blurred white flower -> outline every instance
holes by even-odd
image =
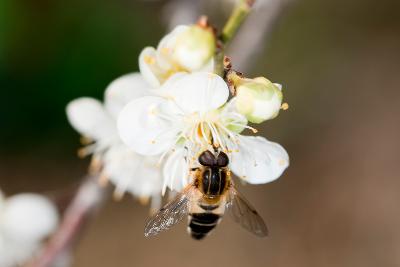
[[[163,170],[164,176],[163,193],[167,185],[173,190],[179,190],[188,183],[188,169],[196,164],[199,153],[214,146],[219,147],[231,157],[231,170],[247,182],[255,184],[270,182],[278,178],[289,164],[288,156],[285,150],[278,144],[270,142],[262,137],[252,137],[240,135],[241,131],[246,128],[254,129],[248,126],[246,118],[235,110],[232,106],[232,102],[228,102],[229,92],[228,86],[222,78],[215,74],[203,72],[188,74],[179,73],[169,78],[158,91],[159,96],[147,96],[133,100],[121,111],[118,120],[118,129],[122,140],[135,151],[143,155],[159,155],[161,159],[167,157]]]
[[[11,267],[19,265],[25,262],[35,254],[40,249],[41,243],[48,236],[56,229],[58,222],[58,214],[53,204],[46,198],[37,194],[31,194],[25,193],[6,198],[0,197],[0,267]]]
[[[147,47],[143,49],[139,57],[139,63],[140,71],[144,78],[154,87],[158,87],[174,74],[178,72],[208,71],[212,71],[213,67],[213,57],[216,45],[215,35],[210,28],[194,25],[189,26],[185,25],[181,25],[176,27],[173,31],[165,36],[159,43],[157,49],[151,47]]]
[[[112,82],[105,91],[105,104],[95,99],[86,97],[79,98],[69,103],[67,107],[67,114],[69,121],[74,128],[86,138],[90,139],[93,143],[85,147],[81,151],[81,155],[93,154],[92,161],[98,172],[101,168],[101,176],[107,178],[116,186],[115,193],[118,198],[126,191],[141,199],[145,199],[152,198],[152,206],[157,209],[160,203],[161,179],[161,173],[160,169],[157,165],[157,161],[150,157],[144,157],[134,152],[121,142],[116,127],[116,119],[121,109],[131,100],[150,94],[151,87],[144,81],[141,75],[137,73],[133,73],[121,77]]]

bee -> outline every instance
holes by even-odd
[[[200,154],[198,161],[201,166],[197,168],[193,168],[193,181],[187,186],[170,202],[158,211],[147,223],[145,227],[145,237],[156,235],[165,230],[167,230],[179,222],[186,216],[188,216],[188,233],[195,239],[200,240],[207,236],[217,225],[221,220],[226,210],[230,213],[234,221],[240,224],[243,228],[260,237],[264,237],[269,233],[263,220],[257,212],[251,205],[236,189],[231,178],[229,167],[228,169],[229,159],[227,155],[221,151],[213,153],[208,149]]]

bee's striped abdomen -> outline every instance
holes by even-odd
[[[203,238],[218,224],[220,217],[220,215],[212,213],[192,213],[189,217],[189,229],[188,229],[191,235],[194,239],[198,239],[198,240]]]

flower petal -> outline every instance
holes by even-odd
[[[92,139],[97,140],[104,138],[109,138],[116,134],[116,130],[115,123],[105,109],[101,102],[95,99],[86,97],[82,97],[72,101],[67,105],[66,111],[68,119],[71,125],[81,134]]]
[[[151,86],[156,88],[160,86],[160,82],[159,77],[162,76],[162,71],[158,65],[156,59],[156,50],[152,47],[147,47],[142,50],[142,51],[139,56],[139,66],[140,72],[143,76],[143,77]]]
[[[161,190],[162,180],[160,167],[158,165],[158,158],[142,156],[133,151],[125,145],[121,143],[120,145],[116,145],[106,152],[104,159],[104,173],[108,176],[110,180],[116,187],[116,191],[121,195],[127,191],[137,197],[151,197],[156,194],[161,194]]]
[[[156,52],[157,63],[164,69],[168,69],[173,67],[173,61],[172,56],[176,43],[178,35],[180,34],[189,28],[189,26],[185,25],[178,25],[168,34],[161,39],[157,47],[157,54]]]
[[[223,125],[224,125],[230,130],[236,133],[238,133],[242,132],[245,128],[247,126],[248,122],[245,116],[241,114],[237,111],[235,103],[236,99],[237,98],[233,97],[225,104],[221,110],[221,120]]]
[[[4,235],[0,235],[0,266],[5,267],[21,266],[25,263],[37,252],[40,247],[40,243],[36,242],[27,242],[23,240],[11,240]]]
[[[113,81],[107,88],[105,92],[105,106],[108,111],[112,114],[114,118],[117,118],[118,114],[127,103],[134,99],[150,94],[151,87],[144,79],[140,73],[131,73],[120,77]]]
[[[213,73],[201,72],[196,72],[189,74],[185,74],[179,73],[180,77],[176,79],[173,75],[170,79],[174,79],[173,82],[169,82],[167,85],[160,88],[160,92],[170,99],[174,101],[177,106],[185,112],[190,114],[196,112],[204,113],[211,110],[221,107],[227,100],[229,96],[229,90],[227,85],[221,77]]]
[[[173,122],[159,116],[158,108],[166,101],[163,98],[154,96],[146,96],[132,101],[126,105],[120,113],[118,120],[118,131],[123,142],[139,154],[146,155],[156,155],[164,152],[170,148],[176,141],[177,133],[179,130],[172,126]]]
[[[234,173],[245,181],[252,184],[259,184],[271,182],[277,179],[289,165],[289,158],[287,153],[283,147],[277,143],[271,142],[262,137],[244,136],[240,136],[238,152],[233,152],[231,158],[231,168]]]
[[[162,181],[162,174],[160,166],[158,164],[158,157],[142,157],[141,161],[139,162],[140,166],[136,175],[135,179],[131,181],[130,188],[131,192],[133,192],[136,196],[141,197],[151,197],[155,195],[161,195]]]
[[[180,191],[188,184],[189,180],[189,167],[185,159],[185,149],[182,147],[177,149],[170,154],[163,168],[163,176],[164,178],[163,195],[167,186],[172,190]]]

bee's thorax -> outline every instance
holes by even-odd
[[[206,198],[214,198],[219,196],[223,194],[226,190],[227,182],[228,177],[226,168],[214,167],[205,167],[202,171],[199,180],[199,188]]]

